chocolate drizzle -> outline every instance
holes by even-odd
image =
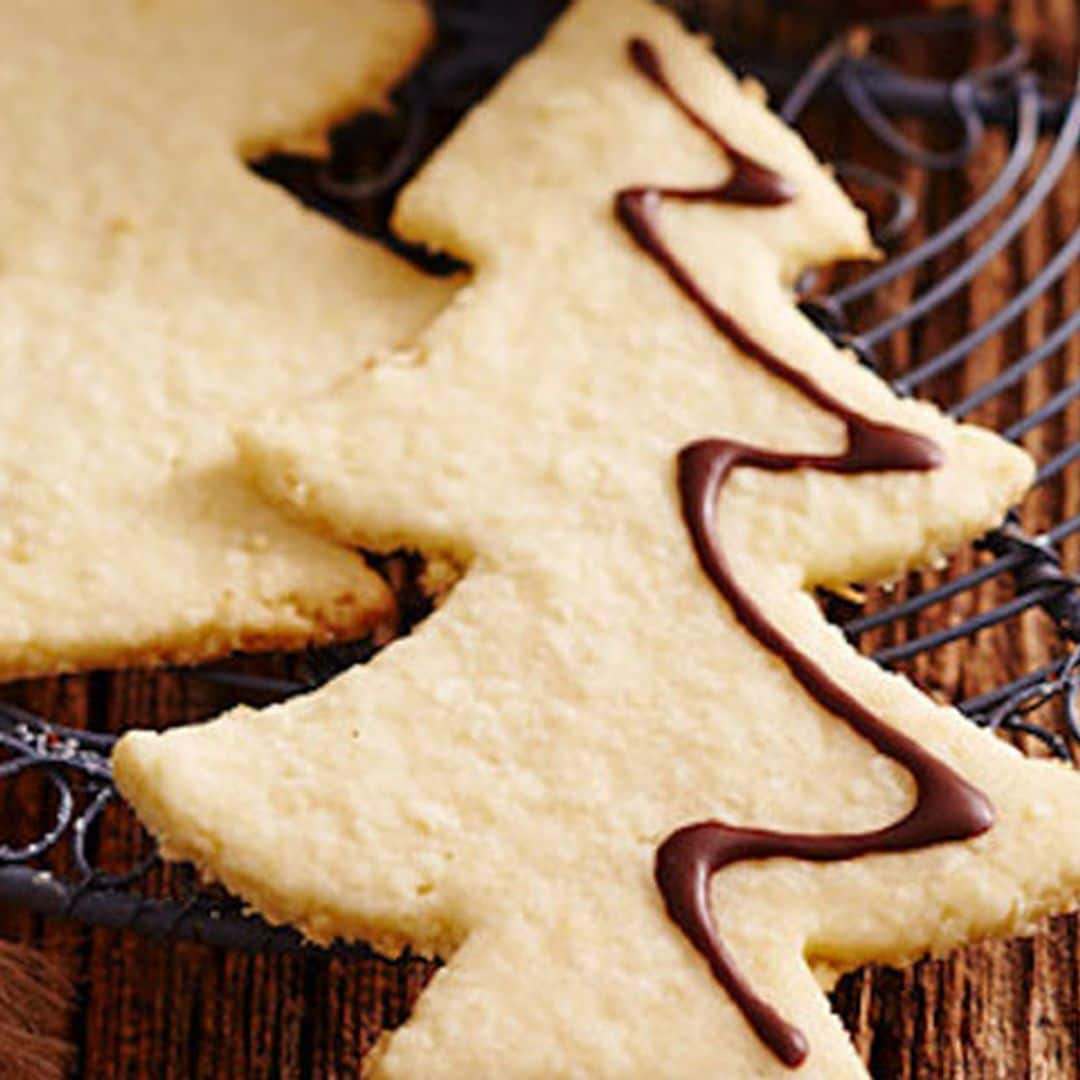
[[[655,878],[670,916],[704,958],[760,1038],[789,1068],[802,1064],[808,1053],[807,1039],[752,988],[718,934],[709,903],[709,885],[714,874],[736,862],[784,857],[817,862],[831,862],[890,852],[902,852],[975,837],[993,826],[993,810],[987,798],[925,749],[875,715],[781,631],[737,580],[711,524],[725,480],[739,467],[785,473],[802,468],[842,474],[927,471],[939,467],[944,458],[937,445],[918,434],[872,420],[852,410],[752,337],[737,321],[714,302],[666,244],[658,220],[663,198],[731,204],[777,206],[795,197],[789,182],[731,146],[670,84],[655,48],[638,38],[628,45],[631,62],[700,130],[727,155],[734,173],[720,186],[700,189],[625,188],[616,195],[616,214],[640,247],[651,257],[720,334],[766,370],[844,424],[847,446],[839,454],[779,453],[720,438],[691,442],[678,454],[677,475],[683,516],[701,567],[749,634],[780,659],[808,694],[879,751],[906,768],[915,781],[916,799],[911,811],[895,823],[871,832],[848,834],[803,834],[737,827],[718,821],[699,822],[679,829],[664,841],[656,855]]]
[[[660,189],[654,188],[646,189],[658,196],[692,202],[721,202],[744,205],[775,206],[789,202],[796,192],[787,179],[770,170],[736,148],[696,110],[678,94],[668,79],[657,51],[650,43],[640,38],[633,38],[628,45],[631,60],[642,74],[652,82],[680,111],[703,134],[726,156],[732,166],[732,172],[728,180],[715,187],[696,189],[672,188]]]

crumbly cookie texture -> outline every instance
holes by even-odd
[[[935,472],[854,476],[739,470],[716,506],[718,528],[740,580],[776,624],[850,692],[990,796],[998,824],[974,841],[823,865],[784,859],[732,866],[712,882],[715,921],[753,986],[809,1035],[810,1057],[798,1075],[833,1079],[866,1075],[817,981],[868,961],[895,962],[1029,926],[1038,914],[1071,905],[1080,886],[1079,783],[1066,769],[1029,760],[859,655],[822,619],[810,589],[902,572],[993,526],[1031,480],[1029,458],[990,433],[954,423],[928,405],[900,399],[799,315],[789,288],[800,267],[870,251],[863,220],[806,148],[668,15],[641,0],[583,0],[474,113],[404,195],[398,222],[409,235],[472,261],[476,277],[417,339],[410,358],[345,378],[331,392],[246,429],[240,441],[250,474],[271,499],[350,544],[423,546],[466,567],[445,605],[412,635],[313,694],[261,712],[241,708],[206,726],[125,736],[114,757],[118,784],[173,858],[191,859],[274,921],[294,923],[317,941],[363,938],[388,951],[408,945],[447,958],[407,1024],[385,1042],[372,1070],[382,1078],[779,1077],[791,1074],[758,1039],[666,912],[652,875],[657,846],[677,827],[709,818],[782,830],[862,831],[896,820],[913,802],[912,780],[817,704],[733,616],[698,566],[679,512],[674,455],[687,442],[714,434],[784,450],[835,452],[844,440],[839,424],[719,337],[615,221],[612,193],[628,184],[706,185],[723,178],[724,159],[627,61],[627,38],[643,34],[659,49],[680,92],[732,141],[792,180],[800,194],[783,208],[664,204],[663,233],[716,301],[774,350],[860,413],[932,437],[947,459]]]
[[[301,208],[289,194],[249,172],[244,159],[297,136],[312,136],[355,107],[382,105],[385,91],[415,59],[429,37],[429,21],[419,0],[240,0],[5,1],[0,8],[5,57],[0,76],[0,423],[0,679],[125,663],[196,659],[238,648],[301,644],[333,634],[361,634],[391,603],[385,589],[354,554],[288,519],[253,491],[238,468],[230,430],[274,402],[289,401],[425,326],[447,297],[447,285],[428,281],[376,246]]]

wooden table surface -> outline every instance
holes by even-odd
[[[78,1058],[72,1076],[147,1080],[355,1077],[363,1054],[383,1027],[401,1023],[432,970],[422,962],[238,955],[197,946],[152,943],[128,933],[92,930],[0,909],[0,937],[39,944],[67,970],[78,987],[73,1006],[60,1023]],[[1080,957],[1075,919],[1052,920],[1035,939],[986,943],[905,971],[869,969],[845,978],[833,997],[861,1053],[878,1080],[981,1080],[1031,1077],[1047,1080],[1080,1078]],[[5,689],[4,696],[67,725],[112,730],[198,718],[211,708],[204,694],[177,676],[129,672],[37,682]],[[1046,260],[1080,221],[1080,169],[1075,167],[1021,239],[995,260],[976,287],[916,333],[901,336],[890,359],[896,366],[938,348],[984,319]],[[1044,616],[1034,614],[1009,627],[941,650],[916,665],[912,673],[928,688],[949,698],[967,695],[1055,656],[1055,637]],[[962,372],[933,388],[947,397],[981,382],[1080,305],[1080,271],[1074,271],[1007,334],[982,348]],[[966,175],[932,178],[908,169],[904,178],[921,197],[927,227],[948,219],[986,183],[1005,156],[1005,139],[997,134]],[[1080,20],[1076,0],[1017,0],[1001,7],[1063,70],[1075,58]],[[1080,375],[1080,341],[1076,341],[1027,380],[1019,394],[989,406],[978,418],[999,425]],[[1025,509],[1025,523],[1034,530],[1080,510],[1080,468],[1074,467],[1061,483],[1036,496]],[[853,121],[832,119],[811,129],[841,154],[898,170]],[[138,842],[133,824],[119,812],[110,817],[101,842],[106,857],[123,862]],[[39,793],[29,785],[0,797],[0,822],[40,818]],[[1042,454],[1080,436],[1080,414],[1070,414],[1060,423],[1038,431],[1028,445]],[[891,287],[874,301],[880,312],[896,310],[935,273],[956,261],[948,255],[923,277]],[[993,584],[960,602],[964,615],[1001,597]],[[1,1060],[1,1080],[25,1080]],[[1066,549],[1067,562],[1075,567],[1080,551]],[[977,246],[987,231],[982,228],[966,249]],[[958,557],[962,567],[975,559],[969,552]],[[929,623],[901,628],[909,635]]]

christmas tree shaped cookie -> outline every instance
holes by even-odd
[[[379,249],[299,207],[288,194],[253,175],[244,162],[283,139],[315,134],[336,116],[378,103],[428,39],[423,5],[412,0],[242,2],[106,0],[96,3],[13,0],[0,5],[0,35],[6,46],[0,81],[0,433],[0,678],[128,662],[197,658],[241,646],[300,643],[332,633],[360,633],[387,607],[387,594],[358,558],[273,510],[249,488],[238,470],[229,430],[272,402],[287,401],[414,332],[432,317],[447,294]]]
[[[251,427],[241,438],[245,463],[269,498],[349,544],[414,545],[453,561],[462,575],[444,605],[414,634],[314,694],[262,712],[240,709],[206,726],[124,738],[114,758],[119,785],[173,857],[192,859],[273,920],[295,923],[317,940],[364,938],[389,951],[406,945],[447,959],[408,1023],[382,1045],[374,1075],[397,1078],[590,1077],[860,1077],[865,1073],[819,986],[840,971],[871,960],[896,961],[1026,925],[1039,913],[1071,904],[1080,882],[1075,833],[1080,786],[1068,770],[1028,761],[856,653],[821,619],[811,587],[898,573],[991,526],[1023,492],[1032,472],[1026,456],[985,431],[955,425],[929,406],[902,400],[818,333],[795,309],[789,286],[802,266],[867,251],[863,220],[802,145],[664,12],[639,0],[582,0],[467,121],[403,197],[399,224],[412,237],[470,260],[476,275],[397,362],[347,377],[330,392]]]

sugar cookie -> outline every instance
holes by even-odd
[[[436,312],[448,293],[375,246],[299,207],[290,195],[252,174],[243,161],[292,135],[321,130],[335,115],[378,104],[428,39],[428,18],[416,0],[318,0],[45,2],[12,0],[0,6],[5,56],[0,81],[0,420],[0,678],[109,665],[197,659],[243,647],[299,645],[334,634],[362,634],[387,608],[389,595],[359,558],[287,519],[252,492],[238,470],[229,430],[273,402],[285,402],[364,361],[372,349],[408,338]]]
[[[476,278],[416,341],[410,362],[347,377],[329,394],[281,411],[241,435],[252,478],[279,504],[350,543],[421,546],[454,559],[463,575],[442,608],[412,635],[314,694],[262,712],[241,708],[203,727],[125,737],[114,758],[121,788],[173,857],[191,859],[274,921],[295,923],[316,940],[364,938],[389,951],[406,945],[447,958],[407,1024],[384,1042],[373,1072],[381,1078],[746,1077],[866,1077],[819,984],[866,961],[899,962],[988,934],[1025,929],[1038,914],[1073,904],[1080,881],[1075,834],[1080,786],[1068,770],[1024,758],[854,651],[818,611],[811,588],[897,574],[994,525],[1031,480],[1031,461],[1005,441],[894,394],[799,315],[789,287],[802,267],[869,251],[864,221],[798,138],[751,97],[672,17],[642,0],[580,0],[540,47],[477,108],[403,196],[398,222],[408,235],[471,261]]]

